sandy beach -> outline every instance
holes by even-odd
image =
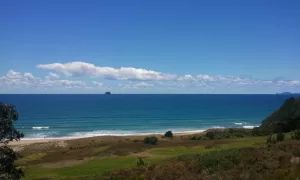
[[[46,139],[29,139],[31,140],[26,139],[22,139],[19,141],[15,141],[9,142],[9,145],[12,146],[25,145],[39,143],[57,142],[72,141],[79,141],[79,142],[91,140],[101,140],[105,142],[113,142],[126,139],[131,139],[129,140],[137,139],[141,140],[147,136],[155,136],[159,138],[163,136],[163,134],[148,134],[146,135],[135,135],[115,136],[96,136],[92,137],[72,138],[68,138],[50,139],[52,138]],[[189,131],[191,132],[178,133],[174,133],[174,137],[194,135],[197,134],[197,135],[201,135],[206,131]]]

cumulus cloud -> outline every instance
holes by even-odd
[[[70,62],[68,63],[63,63],[41,64],[37,65],[38,68],[46,70],[51,70],[56,72],[61,73],[67,76],[84,77],[95,77],[113,80],[129,80],[152,81],[170,81],[195,82],[208,85],[213,83],[218,84],[222,83],[227,84],[245,85],[258,84],[270,84],[285,85],[296,86],[300,85],[298,81],[290,81],[282,80],[275,83],[271,80],[262,80],[249,78],[229,76],[220,75],[212,76],[205,74],[192,75],[188,74],[184,75],[179,75],[167,73],[159,72],[151,70],[144,69],[131,67],[123,67],[119,68],[109,67],[105,67],[97,66],[93,64],[84,62]],[[50,72],[46,79],[58,79],[59,77],[56,73]],[[10,71],[9,75],[15,78],[19,76],[18,72]],[[99,84],[93,82],[96,86],[101,86],[101,83]]]
[[[300,81],[294,80],[287,81],[285,80],[280,80],[276,82],[278,86],[279,85],[285,85],[292,86],[296,86],[300,85]]]
[[[154,87],[154,85],[146,82],[133,83],[131,82],[127,84],[119,84],[119,86],[123,87],[121,88],[130,89],[134,89],[145,88]]]
[[[216,77],[211,76],[207,75],[200,74],[196,76],[197,81],[198,80],[207,81],[216,81],[217,80]]]
[[[51,71],[43,78],[33,76],[30,72],[22,73],[11,70],[4,76],[0,77],[0,85],[2,89],[7,85],[11,87],[33,87],[37,88],[42,87],[52,88],[55,87],[91,89],[95,90],[102,89],[107,89],[118,90],[118,88],[133,89],[139,89],[143,88],[167,90],[168,89],[182,89],[187,90],[194,89],[194,92],[211,92],[211,90],[220,91],[224,90],[233,91],[236,89],[248,90],[252,88],[253,91],[266,90],[273,90],[271,91],[282,89],[285,91],[292,90],[290,91],[297,90],[300,86],[300,80],[285,80],[282,78],[278,79],[257,79],[249,77],[218,75],[198,74],[188,74],[180,75],[164,72],[160,72],[152,70],[130,67],[123,67],[119,68],[109,67],[103,67],[84,62],[71,62],[69,63],[63,63],[43,64],[37,65],[38,68]],[[105,84],[101,82],[101,79],[116,80],[124,81],[124,83],[118,85],[112,81]],[[86,81],[75,81],[71,79],[74,77],[82,77]],[[60,74],[66,75],[66,79],[61,79]],[[90,82],[86,77],[93,78]]]
[[[95,81],[92,81],[93,84],[99,87],[105,86],[104,85],[104,83]]]
[[[107,79],[124,80],[174,80],[178,77],[176,75],[158,72],[156,71],[138,68],[128,67],[115,68],[111,67],[104,67],[96,66],[93,64],[88,63],[84,62],[69,62],[71,63],[67,63],[63,64],[61,63],[45,64],[41,64],[37,65],[38,68],[46,70],[51,70],[56,71],[56,72],[65,74],[67,76],[73,76],[80,77],[84,76],[91,77],[99,77]]]
[[[24,77],[30,79],[34,79],[34,76],[30,73],[24,73]]]
[[[59,79],[60,77],[60,76],[54,73],[50,72],[46,77],[46,79]]]
[[[50,76],[54,77],[52,78],[56,78],[58,77],[53,74],[43,79],[38,77],[34,77],[31,73],[26,73],[16,72],[12,70],[11,70],[4,76],[0,77],[0,83],[2,87],[4,86],[8,86],[14,88],[14,87],[21,88],[25,88],[30,87],[34,88],[45,87],[67,87],[71,88],[72,87],[81,87],[85,86],[85,82],[81,81],[63,80],[59,80],[51,79]]]
[[[20,72],[16,72],[12,70],[10,70],[7,74],[6,76],[11,79],[18,79],[22,77],[21,73]]]
[[[177,79],[177,80],[182,81],[196,81],[197,79],[193,77],[193,76],[188,74],[188,75],[179,76]]]
[[[134,84],[135,87],[143,87],[141,88],[149,87],[153,87],[154,85],[149,83],[143,82],[138,83]]]

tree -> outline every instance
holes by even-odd
[[[14,124],[14,120],[15,122],[18,118],[18,114],[16,110],[14,105],[11,105],[0,103],[0,179],[11,180],[16,180],[21,179],[24,175],[23,171],[15,166],[14,162],[21,157],[20,156],[17,152],[15,152],[9,147],[7,145],[9,142],[14,140],[18,141],[24,136],[22,133],[15,129]]]
[[[258,135],[267,135],[275,133],[280,133],[289,132],[300,128],[300,97],[296,98],[290,97],[292,98],[287,99],[279,109],[274,112],[269,116],[262,122],[261,126],[253,129],[253,134]]]
[[[167,131],[164,136],[167,137],[172,138],[173,136],[173,135],[172,131]]]

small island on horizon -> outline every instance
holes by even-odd
[[[105,92],[105,95],[111,95],[111,92]]]

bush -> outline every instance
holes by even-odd
[[[190,137],[190,140],[201,140],[203,138],[200,136],[194,136]]]
[[[203,138],[200,136],[194,136],[190,137],[190,140],[201,140]]]
[[[208,131],[210,132],[207,132],[205,136],[212,140],[215,139],[215,133],[212,131]]]
[[[172,138],[173,136],[173,135],[172,131],[167,131],[164,136],[167,137]]]
[[[143,158],[139,157],[137,161],[137,167],[145,166],[148,165],[144,162]]]
[[[243,156],[242,150],[223,150],[219,151],[214,151],[206,153],[207,154],[200,155],[194,158],[194,161],[197,162],[198,166],[202,172],[204,170],[210,172],[208,173],[213,173],[217,171],[223,170],[227,171],[228,170],[235,165],[236,165],[239,163]]]
[[[285,137],[285,134],[281,133],[277,133],[279,134],[273,135],[268,136],[267,140],[267,144],[276,144],[278,142],[284,141]]]
[[[294,130],[296,131],[292,132],[291,137],[292,139],[296,140],[300,140],[300,130]]]
[[[144,138],[144,142],[145,144],[149,144],[156,145],[158,141],[159,140],[155,137],[154,136],[150,137],[146,137]]]
[[[272,140],[272,136],[268,136],[266,142],[267,144],[271,144]]]
[[[267,140],[267,144],[276,144],[277,142],[277,136],[273,135],[269,135],[271,136],[268,136]]]
[[[285,137],[285,134],[281,133],[278,133],[276,136],[276,141],[279,142],[284,141]]]

